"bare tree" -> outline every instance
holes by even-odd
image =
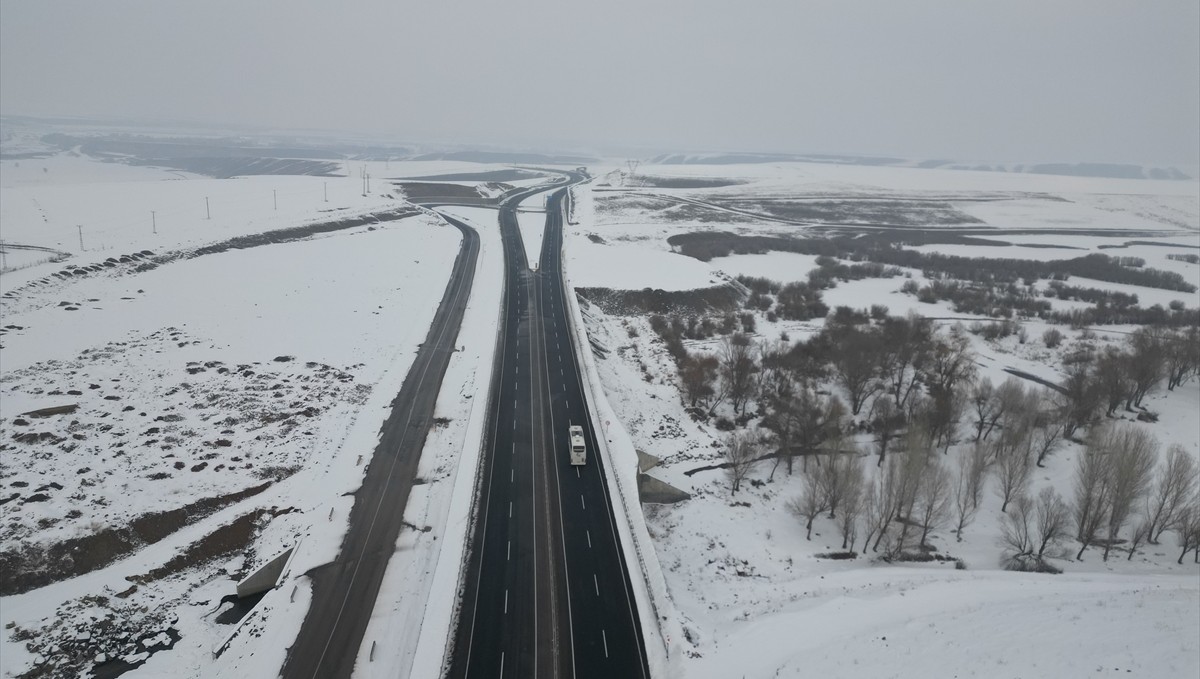
[[[1044,557],[1048,548],[1058,544],[1069,535],[1070,509],[1057,492],[1051,487],[1047,486],[1042,489],[1037,499],[1036,508],[1036,532],[1037,546],[1036,557],[1040,562]]]
[[[759,365],[755,355],[755,348],[749,337],[741,333],[735,333],[724,339],[721,349],[720,372],[735,413],[740,413],[749,399],[753,396],[754,376],[759,370]]]
[[[905,436],[905,454],[892,456],[894,460],[898,460],[894,488],[897,517],[903,518],[889,550],[890,555],[895,556],[902,553],[910,530],[915,522],[915,508],[925,482],[925,474],[932,456],[931,445],[926,435],[920,430],[912,429]]]
[[[970,396],[970,400],[975,420],[975,426],[976,432],[975,441],[979,442],[983,438],[985,429],[990,431],[1003,413],[998,412],[998,404],[994,397],[995,387],[989,378],[985,377],[976,384]]]
[[[837,520],[843,539],[842,550],[853,550],[857,535],[857,525],[864,508],[865,478],[861,458],[854,454],[846,476],[841,503],[841,513]]]
[[[877,467],[881,467],[884,463],[890,443],[895,439],[903,425],[903,413],[896,408],[889,396],[880,396],[874,403],[872,408],[874,416],[872,421],[878,446],[878,456]]]
[[[1013,499],[1013,511],[1006,514],[1002,526],[1002,534],[1006,550],[1006,558],[1009,568],[1016,570],[1046,570],[1046,551],[1067,536],[1070,511],[1056,491],[1046,486],[1039,494],[1036,501],[1023,494]]]
[[[793,432],[794,447],[787,451],[788,473],[792,474],[792,462],[794,453],[798,450],[803,457],[805,470],[807,470],[807,462],[809,457],[816,454],[818,450],[826,446],[827,442],[840,436],[842,421],[845,413],[841,400],[834,396],[822,398],[809,388],[804,388],[799,390],[793,403],[795,422]]]
[[[1177,563],[1182,564],[1184,556],[1190,551],[1196,550],[1195,559],[1200,563],[1200,498],[1194,498],[1187,506],[1181,510],[1173,528],[1176,532],[1178,545],[1182,548]]]
[[[1054,406],[1054,401],[1048,389],[1037,393],[1039,403],[1048,407],[1040,408],[1032,435],[1032,448],[1036,456],[1036,467],[1043,467],[1045,459],[1060,447],[1064,439],[1067,427],[1067,414],[1060,409]]]
[[[1062,382],[1063,393],[1055,397],[1064,420],[1065,426],[1063,437],[1070,440],[1078,429],[1091,422],[1100,406],[1103,397],[1097,381],[1089,368],[1089,363],[1085,361],[1078,361],[1066,368],[1067,378]]]
[[[921,368],[921,380],[925,385],[931,397],[937,398],[939,394],[946,395],[956,391],[966,392],[976,373],[976,367],[969,337],[959,324],[955,324],[946,336],[933,336],[928,355]]]
[[[1076,529],[1076,539],[1082,544],[1075,558],[1080,560],[1084,551],[1092,542],[1096,532],[1104,522],[1110,501],[1111,488],[1108,482],[1110,457],[1095,447],[1090,445],[1077,456],[1073,483],[1075,500],[1073,510]]]
[[[961,543],[964,530],[973,520],[977,511],[985,468],[983,454],[978,445],[958,456],[953,488],[953,504],[957,541]]]
[[[1163,329],[1144,326],[1129,336],[1130,350],[1126,356],[1126,373],[1131,387],[1126,399],[1126,407],[1140,406],[1144,398],[1163,378],[1165,371]]]
[[[863,551],[871,544],[872,551],[877,551],[893,520],[897,514],[899,498],[898,488],[900,475],[899,470],[903,463],[899,456],[894,456],[876,475],[875,482],[869,485],[864,496],[864,513],[866,532]]]
[[[727,474],[731,483],[731,495],[736,494],[740,487],[741,482],[745,479],[758,459],[759,451],[758,440],[748,431],[739,431],[730,435],[726,445],[725,455],[727,464]]]
[[[678,369],[682,388],[690,406],[694,408],[700,405],[708,405],[716,394],[715,386],[719,365],[717,358],[709,355],[687,355],[679,361]]]
[[[1108,467],[1110,474],[1110,501],[1108,510],[1107,533],[1103,559],[1107,560],[1112,545],[1116,540],[1119,532],[1126,522],[1133,507],[1145,494],[1151,481],[1158,454],[1158,442],[1143,429],[1127,425],[1108,429],[1100,444],[1113,460]]]
[[[805,520],[806,532],[806,539],[810,541],[814,521],[817,516],[828,508],[827,497],[817,473],[805,473],[803,477],[802,493],[788,504],[789,509],[797,516]]]
[[[950,517],[951,481],[949,472],[935,459],[931,458],[924,471],[916,505],[916,514],[914,518],[921,526],[920,546],[924,547],[931,532],[940,528]]]
[[[772,480],[781,462],[787,458],[790,474],[794,450],[793,441],[798,422],[799,405],[796,392],[807,389],[805,385],[800,385],[788,378],[781,377],[775,381],[773,387],[762,393],[765,412],[761,425],[775,434],[775,439],[778,445],[778,453],[767,480]]]
[[[1111,416],[1132,391],[1131,383],[1127,375],[1127,361],[1124,354],[1117,348],[1110,346],[1097,358],[1094,372],[1097,388],[1104,398],[1106,405],[1105,415]]]
[[[987,444],[991,448],[996,464],[996,475],[999,483],[997,490],[1003,501],[1002,512],[1007,511],[1008,504],[1015,497],[1024,493],[1032,474],[1034,463],[1031,447],[1030,432],[1026,428],[1014,427],[1005,431],[1001,437]]]
[[[836,512],[844,500],[851,486],[856,483],[861,484],[862,471],[857,453],[843,454],[840,449],[844,446],[839,437],[829,441],[832,450],[815,474],[825,495],[829,518],[836,519]],[[853,478],[857,474],[857,479]]]
[[[1168,390],[1172,390],[1194,375],[1200,374],[1200,326],[1191,326],[1187,331],[1176,333],[1170,337],[1164,348],[1165,371],[1168,382]]]
[[[1149,535],[1150,531],[1150,527],[1149,520],[1144,517],[1136,523],[1130,533],[1128,547],[1128,553],[1127,560],[1130,562],[1140,546],[1145,542]]]
[[[1159,470],[1154,488],[1148,497],[1144,513],[1146,517],[1148,533],[1146,539],[1151,544],[1158,544],[1162,533],[1176,523],[1179,513],[1191,502],[1197,491],[1197,470],[1192,458],[1182,446],[1174,443],[1168,450],[1166,463]]]
[[[920,381],[921,371],[929,361],[933,342],[932,324],[927,320],[913,314],[906,317],[889,317],[882,323],[879,350],[880,374],[898,408],[903,410]]]
[[[931,388],[929,396],[918,396],[910,400],[910,421],[926,430],[935,447],[941,450],[943,455],[947,455],[950,447],[956,440],[958,423],[962,416],[966,398],[960,389],[956,387],[947,392]]]
[[[1005,547],[1007,561],[1010,568],[1016,570],[1024,570],[1026,561],[1033,553],[1035,547],[1032,528],[1034,509],[1034,502],[1026,495],[1022,494],[1012,499],[1013,511],[1005,515],[1002,525],[1002,537]]]
[[[863,405],[872,395],[878,392],[884,387],[877,377],[881,344],[876,333],[859,329],[853,326],[845,326],[839,325],[829,332],[829,358],[836,379],[846,392],[852,414],[856,416],[860,413]]]

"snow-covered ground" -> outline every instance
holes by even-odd
[[[60,572],[78,575],[0,600],[0,622],[5,626],[0,673],[13,677],[40,663],[69,657],[145,659],[151,647],[158,649],[138,671],[147,676],[272,676],[304,617],[310,594],[303,572],[334,559],[367,457],[441,297],[461,241],[459,231],[431,215],[420,215],[290,241],[177,259],[141,270],[121,267],[23,290],[19,298],[5,298],[0,380],[0,497],[3,503],[3,554],[8,564],[73,543],[102,555]],[[387,184],[365,198],[358,178],[260,177],[214,180],[63,155],[19,164],[4,160],[0,218],[5,241],[54,247],[72,258],[4,273],[0,283],[8,291],[72,263],[98,262],[121,252],[149,249],[161,255],[246,235],[398,208]],[[388,639],[385,667],[406,667],[424,676],[437,671],[453,609],[457,570],[465,534],[484,392],[489,384],[502,263],[494,211],[470,215],[481,224],[482,245],[473,296],[436,411],[446,422],[432,430],[406,516],[429,532],[404,533],[368,636]],[[296,547],[282,586],[268,593],[240,626],[226,619],[235,580],[290,547]],[[367,164],[372,175],[423,175],[495,167],[458,163],[379,163]],[[20,415],[34,409],[76,404],[75,412],[42,418]],[[157,236],[140,220],[142,208],[157,209]],[[75,221],[85,215],[85,250],[79,251]],[[203,214],[205,195],[212,201],[212,221]],[[278,187],[279,211],[273,209],[271,187]]]
[[[1200,572],[1189,557],[1179,566],[1172,533],[1126,560],[1126,552],[1104,563],[1093,548],[1081,561],[1054,559],[1066,572],[1054,577],[1001,570],[1001,504],[990,476],[979,515],[959,539],[947,530],[937,531],[932,542],[949,560],[900,568],[861,557],[850,562],[817,558],[842,547],[834,521],[818,517],[811,542],[786,504],[801,492],[801,477],[761,464],[734,497],[724,471],[689,471],[723,461],[724,434],[691,418],[683,409],[674,363],[644,316],[610,316],[584,303],[584,321],[592,342],[606,349],[595,361],[608,409],[616,415],[606,437],[616,464],[633,464],[635,449],[662,458],[651,474],[693,495],[676,505],[645,505],[646,540],[661,571],[647,574],[669,656],[666,677],[920,676],[1196,676],[1200,671]],[[651,200],[653,194],[723,199],[787,195],[791,200],[941,195],[996,229],[1088,228],[1091,235],[998,235],[995,239],[1016,243],[1070,244],[1083,250],[929,245],[920,249],[958,254],[1057,259],[1095,252],[1146,258],[1146,266],[1173,270],[1198,283],[1197,266],[1164,258],[1167,253],[1193,253],[1200,244],[1200,187],[1194,182],[1146,182],[908,169],[783,164],[744,166],[643,166],[641,183],[615,171],[599,176],[592,191],[577,190],[576,220],[565,242],[568,276],[575,287],[678,290],[709,287],[726,275],[762,276],[783,282],[806,280],[816,257],[780,252],[719,257],[705,263],[672,253],[668,236],[695,231],[725,231],[747,235],[796,233],[797,228],[740,214],[672,216],[671,202]],[[1026,321],[1027,343],[1014,336],[990,342],[969,334],[980,376],[1002,383],[1008,367],[1060,381],[1063,356],[1085,345],[1121,342],[1131,327],[1100,328],[1094,336],[1063,328],[1067,340],[1055,350],[1042,345],[1043,321]],[[862,308],[883,303],[890,313],[972,321],[945,303],[925,304],[899,291],[905,277],[842,282],[823,293],[826,304]],[[1153,434],[1163,447],[1176,443],[1200,460],[1195,414],[1200,410],[1200,383],[1194,379],[1178,389],[1153,391],[1145,405],[1160,416],[1157,423],[1131,423]],[[1070,499],[1073,468],[1083,446],[1069,442],[1033,474],[1030,494],[1051,486]],[[771,344],[785,332],[795,341],[821,329],[824,320],[769,323],[760,314],[754,340]],[[1137,292],[1143,306],[1179,299],[1194,309],[1198,295],[1071,278],[1070,284]],[[654,189],[655,177],[735,178],[735,186],[700,189]],[[1102,249],[1134,238],[1104,234],[1130,228],[1161,231],[1171,236],[1135,238],[1188,246],[1180,249],[1149,245]],[[690,351],[716,351],[716,340],[686,342]],[[920,284],[926,282],[920,271],[905,272]],[[1056,309],[1081,303],[1051,300]],[[942,333],[957,321],[937,321]]]

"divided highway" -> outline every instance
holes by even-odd
[[[504,677],[541,678],[564,677],[633,678],[650,676],[636,606],[597,447],[597,434],[592,427],[573,350],[560,263],[564,209],[568,192],[564,187],[549,198],[539,271],[529,271],[515,215],[516,200],[505,200],[499,214],[506,268],[503,316],[497,370],[491,393],[492,412],[486,439],[482,485],[449,676],[455,679]],[[583,426],[589,453],[586,466],[570,466],[567,433],[571,424]],[[584,178],[573,174],[571,184]]]

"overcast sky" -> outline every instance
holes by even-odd
[[[265,1],[0,0],[0,113],[35,115],[91,115],[384,133],[402,140],[478,143],[619,152],[636,146],[651,149],[854,153],[997,161],[1093,161],[1200,165],[1200,4],[1193,0],[1135,2],[1043,0],[818,2],[565,0]]]

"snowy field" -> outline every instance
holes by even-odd
[[[935,532],[930,542],[945,561],[904,566],[882,563],[869,554],[846,562],[817,556],[841,550],[843,538],[833,520],[817,517],[811,542],[787,503],[802,492],[802,474],[760,463],[732,497],[725,471],[703,469],[723,461],[725,433],[691,418],[683,406],[676,366],[644,314],[608,315],[585,303],[583,318],[592,342],[605,350],[593,359],[614,419],[607,437],[617,466],[635,465],[635,449],[662,459],[649,474],[692,495],[673,505],[644,505],[646,531],[641,537],[655,553],[648,578],[670,659],[663,676],[693,677],[910,676],[1196,676],[1200,671],[1200,572],[1189,554],[1180,566],[1174,537],[1103,562],[1094,546],[1077,562],[1072,539],[1052,559],[1061,576],[1003,571],[1002,515],[996,479],[988,476],[979,513],[959,539],[946,528]],[[706,263],[674,252],[667,237],[716,230],[743,235],[803,235],[806,228],[762,217],[763,206],[805,201],[944,200],[970,217],[972,229],[996,229],[993,239],[1018,245],[1004,247],[934,244],[912,248],[924,252],[1052,261],[1091,253],[1143,257],[1147,266],[1178,273],[1193,284],[1200,283],[1200,265],[1165,258],[1168,253],[1200,253],[1200,190],[1196,182],[1128,181],[914,169],[781,164],[744,166],[644,166],[633,180],[622,169],[600,174],[589,190],[576,190],[576,221],[564,243],[568,277],[576,288],[689,290],[717,287],[730,276],[758,276],[785,282],[804,281],[817,265],[816,256],[776,251],[715,257]],[[979,377],[1002,383],[1014,368],[1056,382],[1063,380],[1063,359],[1082,348],[1121,343],[1133,327],[1112,325],[1084,332],[1063,327],[1064,343],[1052,349],[1038,339],[1051,325],[1035,319],[1022,322],[1030,341],[1013,336],[991,340],[968,334]],[[921,271],[906,269],[901,277],[842,281],[823,292],[825,304],[862,309],[880,303],[896,316],[914,312],[933,319],[941,332],[991,318],[955,312],[949,302],[925,303],[899,289],[906,280],[929,283]],[[1200,381],[1193,379],[1173,391],[1153,390],[1144,405],[1160,416],[1157,423],[1128,423],[1200,460],[1195,414],[1200,410]],[[1084,446],[1068,441],[1031,475],[1029,494],[1051,486],[1070,499],[1072,474]],[[1189,308],[1200,306],[1199,295],[1072,277],[1069,284],[1137,294],[1142,307],[1179,301]],[[793,341],[816,335],[825,320],[769,321],[759,313],[752,340],[769,347],[785,333]],[[684,341],[689,352],[718,354],[720,337]],[[679,178],[708,181],[723,186],[669,188]],[[1089,307],[1086,302],[1053,299],[1053,310]],[[679,210],[680,198],[712,204],[702,210]],[[856,440],[868,450],[874,445],[869,434]]]
[[[0,216],[5,242],[52,248],[68,259],[5,271],[0,286],[20,293],[3,299],[0,491],[4,563],[45,576],[9,582],[0,605],[4,635],[0,672],[15,677],[36,665],[83,657],[87,662],[59,666],[65,677],[111,660],[146,663],[130,676],[269,676],[279,668],[304,616],[310,594],[304,572],[334,558],[366,460],[443,292],[462,237],[456,228],[423,214],[279,242],[192,256],[196,248],[232,238],[403,208],[388,182],[374,182],[367,197],[358,177],[253,177],[218,180],[63,155],[44,159],[2,162]],[[482,245],[475,290],[436,411],[447,423],[432,431],[419,473],[428,482],[415,488],[405,516],[436,533],[404,533],[369,634],[389,638],[395,667],[413,667],[419,646],[429,649],[421,673],[439,664],[449,623],[460,552],[450,555],[451,568],[438,568],[446,532],[465,537],[474,441],[482,425],[479,398],[489,382],[502,267],[497,226],[480,214]],[[292,546],[285,587],[271,591],[239,625],[226,600],[240,577]],[[123,266],[30,287],[51,272],[143,249],[160,256],[157,266]],[[492,168],[471,163],[367,163],[373,177],[430,175]],[[70,412],[40,417],[22,414],[60,405]],[[440,594],[430,597],[434,574],[449,574]],[[89,558],[62,558],[63,550],[83,549]],[[430,607],[396,607],[429,597]],[[84,249],[79,250],[77,223],[83,223]]]

